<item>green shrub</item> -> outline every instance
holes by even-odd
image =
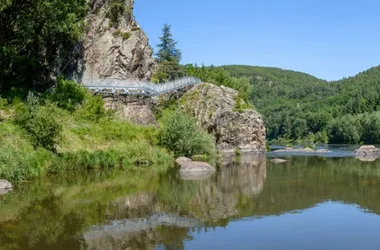
[[[162,122],[162,127],[158,135],[160,145],[166,147],[168,150],[173,152],[176,157],[181,156],[190,157],[197,154],[211,155],[214,151],[214,149],[212,137],[205,132],[198,128],[194,120],[188,117],[181,112],[175,111],[164,115]]]
[[[130,30],[135,31],[139,31],[142,30],[138,27],[134,27]]]
[[[242,112],[247,109],[253,109],[253,106],[243,100],[243,98],[239,95],[237,95],[234,97],[235,101],[235,105],[233,109],[234,111],[242,113],[240,112]]]
[[[61,134],[63,129],[61,125],[55,118],[50,110],[46,108],[40,108],[38,98],[30,92],[28,96],[27,102],[26,106],[19,109],[16,115],[16,122],[26,131],[29,136],[34,147],[41,147],[45,148],[49,150],[54,150],[56,145],[61,138]]]
[[[7,101],[7,100],[0,97],[0,110],[5,109],[8,102]]]
[[[130,33],[126,32],[122,34],[123,41],[124,40],[128,40],[130,37]]]
[[[41,176],[46,168],[48,167],[54,154],[44,149],[40,148],[35,150],[31,144],[24,135],[24,131],[9,121],[0,124],[0,179],[6,179],[10,181],[14,181],[25,180]]]
[[[80,117],[86,119],[94,121],[97,121],[102,118],[106,116],[106,112],[104,108],[104,102],[102,96],[98,95],[93,95],[95,96],[88,96],[84,103],[84,104],[80,110],[78,110],[78,113]]]
[[[120,37],[124,40],[128,40],[130,37],[130,33],[128,32],[122,32],[122,31],[118,29],[119,30],[117,30],[112,34],[116,37]]]
[[[87,92],[87,91],[83,86],[76,82],[62,79],[57,80],[57,85],[53,90],[48,96],[49,99],[56,103],[58,107],[71,111],[74,111],[78,106],[84,102]]]
[[[132,16],[132,10],[126,4],[124,0],[111,0],[110,2],[109,0],[109,5],[106,13],[106,17],[110,19],[111,26],[118,25],[120,17],[123,16],[127,21],[131,20]]]
[[[241,156],[241,154],[242,154],[240,149],[239,148],[235,148],[234,152],[236,156]]]

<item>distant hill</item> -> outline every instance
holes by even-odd
[[[308,81],[315,82],[324,81],[311,75],[301,72],[294,71],[290,70],[286,70],[278,68],[272,67],[249,66],[247,65],[225,65],[220,67],[228,72],[231,76],[236,77],[251,77],[264,78],[264,79],[278,82],[282,82],[286,84],[291,84]]]
[[[354,76],[337,81],[329,82],[305,73],[275,68],[240,65],[226,65],[217,67],[229,73],[231,77],[248,78],[253,87],[250,98],[256,109],[264,115],[269,140],[279,138],[293,140],[308,137],[312,140],[326,141],[328,136],[331,142],[347,142],[356,143],[361,141],[368,142],[374,142],[371,135],[364,136],[364,130],[368,130],[368,124],[365,128],[362,114],[366,114],[375,126],[378,122],[380,131],[380,115],[374,112],[380,111],[380,66],[374,67]],[[380,137],[374,141],[380,142]],[[350,120],[350,124],[345,123]]]

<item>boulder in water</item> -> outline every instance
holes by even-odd
[[[5,180],[0,180],[0,189],[12,189],[13,187],[11,183],[9,181]]]
[[[276,164],[279,164],[287,162],[287,160],[277,158],[270,160],[270,161]]]
[[[366,156],[368,155],[372,156],[375,155],[379,155],[380,157],[380,149],[379,149],[372,145],[368,145],[366,146],[362,146],[358,149],[354,151],[354,154],[362,156]]]
[[[185,157],[180,157],[176,159],[175,162],[180,166],[185,165],[183,164],[191,162],[193,161],[189,158]]]
[[[194,180],[207,178],[212,175],[212,174],[215,170],[216,169],[209,164],[204,162],[202,162],[192,161],[191,159],[184,157],[178,157],[175,162],[181,167],[180,170],[180,174],[183,179],[188,180]]]
[[[5,180],[0,180],[0,195],[3,195],[9,192],[13,187],[10,182],[9,182]]]

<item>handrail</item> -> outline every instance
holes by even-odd
[[[200,83],[201,81],[200,79],[193,77],[187,77],[161,84],[148,83],[141,81],[129,79],[106,78],[94,79],[87,79],[82,81],[82,83],[85,87],[98,93],[108,93],[126,95],[148,95],[152,96],[159,95],[172,91],[184,88],[188,86],[193,86]]]

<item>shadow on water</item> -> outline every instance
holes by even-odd
[[[356,204],[374,213],[380,214],[380,201],[377,197],[380,192],[380,161],[370,162],[361,162],[353,158],[289,157],[287,163],[278,166],[266,160],[264,156],[244,156],[240,158],[225,159],[217,163],[217,172],[206,179],[195,181],[182,180],[176,169],[155,172],[148,170],[131,171],[91,172],[80,174],[72,173],[65,176],[48,178],[28,184],[20,185],[12,192],[0,197],[0,249],[154,249],[158,246],[169,249],[184,249],[184,242],[193,240],[193,232],[202,231],[206,232],[217,227],[228,227],[230,223],[251,217],[260,218],[308,209],[326,201],[333,201]]]

